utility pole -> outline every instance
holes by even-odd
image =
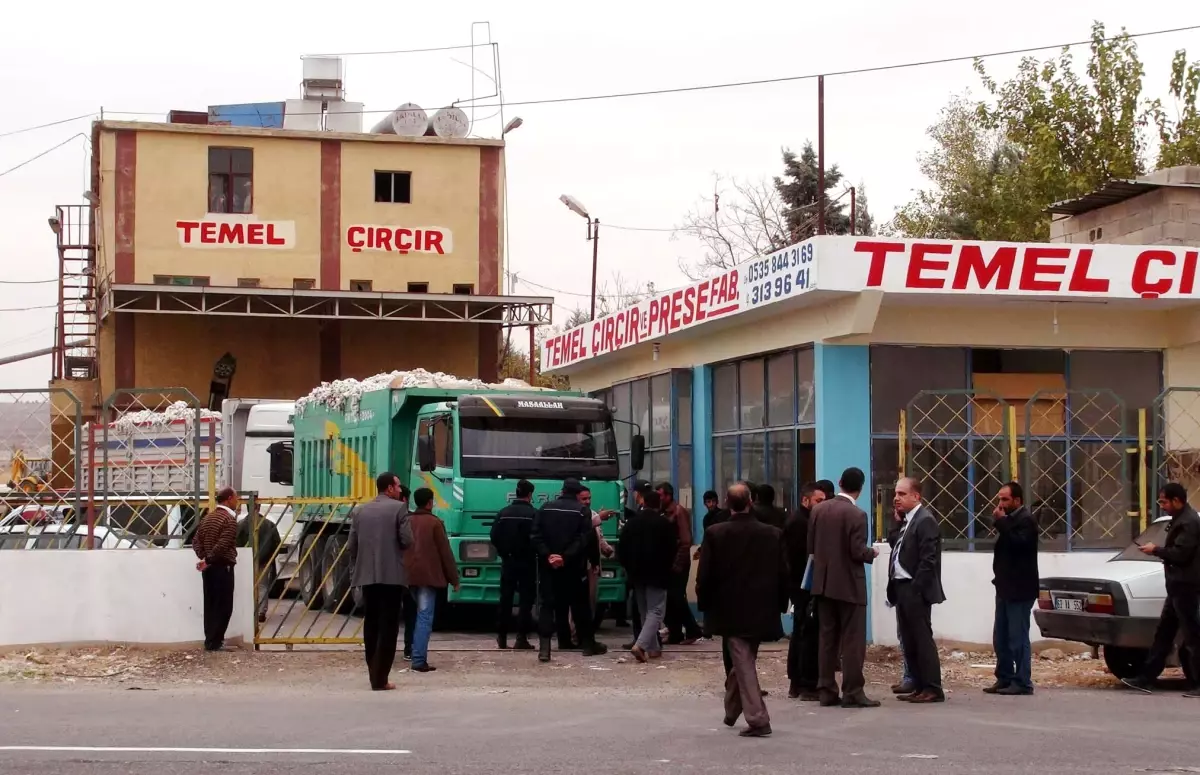
[[[819,74],[818,79],[818,203],[817,232],[820,236],[825,234],[826,207],[824,151],[824,76]]]
[[[598,218],[594,218],[591,222],[590,238],[593,243],[592,272],[591,283],[591,319],[595,321],[596,315],[597,285],[599,228],[600,224]]]

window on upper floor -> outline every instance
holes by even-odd
[[[356,280],[352,279],[350,282],[350,290],[357,292],[368,292],[372,291],[372,280]]]
[[[205,276],[153,275],[154,284],[161,285],[194,286],[208,286],[210,283],[210,278]]]
[[[429,293],[429,283],[425,282],[411,282],[407,284],[407,293],[414,293],[425,294]]]
[[[248,214],[252,212],[253,166],[253,149],[243,148],[209,147],[208,212],[213,213]]]
[[[247,288],[257,288],[261,286],[260,278],[246,277],[238,278],[237,283],[238,287]]]
[[[375,185],[375,202],[380,203],[411,203],[411,173],[404,171],[386,171],[376,170],[374,179]]]
[[[313,290],[316,286],[316,282],[314,278],[293,278],[293,289],[300,290]]]
[[[452,293],[459,295],[472,295],[474,292],[474,288],[473,284],[454,284],[452,287]]]

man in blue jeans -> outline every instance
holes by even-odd
[[[421,487],[412,495],[417,510],[409,515],[408,521],[413,539],[404,556],[409,591],[417,604],[416,624],[412,649],[412,671],[422,673],[433,672],[436,668],[428,663],[428,647],[432,631],[437,597],[449,586],[459,591],[460,584],[456,565],[444,525],[432,511],[434,496],[431,489]]]
[[[1017,482],[1009,482],[999,489],[998,505],[994,512],[997,538],[993,556],[994,584],[996,589],[995,620],[993,638],[997,660],[996,683],[983,690],[987,693],[1008,696],[1033,695],[1030,625],[1031,610],[1037,599],[1039,582],[1038,557],[1039,528],[1036,519],[1023,502],[1023,490]]]

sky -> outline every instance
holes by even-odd
[[[7,13],[0,71],[9,73],[0,110],[0,358],[52,345],[56,284],[57,257],[47,221],[57,204],[78,204],[87,185],[87,142],[88,118],[6,137],[5,132],[100,111],[119,119],[162,120],[167,110],[299,98],[300,56],[465,45],[490,40],[498,44],[504,102],[508,103],[832,72],[1087,40],[1093,19],[1134,33],[1200,24],[1200,14],[1175,1],[1064,0],[1058,3],[1011,0],[985,14],[961,0],[860,0],[856,3],[613,1],[586,7],[557,2],[332,3],[210,0],[199,10],[136,0],[103,3],[57,0],[51,21],[43,14]],[[521,117],[524,125],[507,136],[508,262],[518,294],[556,297],[555,320],[588,303],[591,250],[582,220],[558,200],[563,193],[577,198],[601,221],[600,278],[670,288],[686,282],[678,263],[699,257],[699,244],[669,231],[635,231],[610,226],[672,230],[694,206],[711,206],[715,175],[754,181],[780,172],[780,149],[817,139],[816,80],[803,81],[632,98],[505,106],[503,118]],[[826,78],[825,129],[827,164],[839,164],[848,184],[865,185],[872,214],[882,223],[923,184],[916,157],[929,148],[925,132],[952,94],[982,90],[969,62]],[[386,111],[408,100],[429,107],[492,93],[495,74],[489,49],[464,50],[345,57],[348,99],[365,103],[366,111]],[[1144,95],[1165,98],[1171,55],[1180,47],[1200,59],[1200,30],[1146,38],[1137,43],[1146,69]],[[0,366],[0,388],[41,389],[50,378],[50,358]],[[502,125],[494,107],[475,110],[475,134],[496,137]],[[988,59],[988,69],[1001,80],[1015,72],[1019,56]],[[65,141],[59,149],[7,175],[2,172]],[[364,117],[366,130],[379,114]]]

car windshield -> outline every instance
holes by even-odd
[[[1170,525],[1170,520],[1162,520],[1151,524],[1133,543],[1120,553],[1113,557],[1110,561],[1138,561],[1161,562],[1157,557],[1140,552],[1139,546],[1150,543],[1160,546],[1165,544],[1167,532]]]
[[[614,433],[610,423],[558,415],[545,417],[462,417],[462,474],[469,477],[490,476],[509,476],[559,478],[573,476],[597,479],[614,479],[619,477]]]

